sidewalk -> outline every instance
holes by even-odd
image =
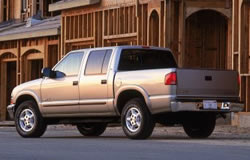
[[[14,121],[0,121],[0,127],[14,127]]]

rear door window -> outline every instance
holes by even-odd
[[[171,68],[175,68],[178,66],[177,65],[173,56],[171,52],[169,51],[158,50],[140,49],[126,49],[122,51],[118,69],[120,71],[142,70],[147,69],[156,69]]]
[[[112,50],[107,50],[105,56],[103,63],[102,69],[102,73],[105,74],[107,73],[107,71],[110,60],[112,52]]]
[[[90,52],[86,67],[85,71],[85,75],[93,75],[106,74],[107,72],[109,62],[111,57],[112,51],[113,50],[98,50],[96,51],[92,51]]]

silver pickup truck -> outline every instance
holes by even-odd
[[[46,68],[42,69],[43,78],[31,81],[17,86],[13,91],[11,97],[11,103],[7,108],[10,116],[14,118],[17,131],[22,137],[38,137],[42,136],[46,129],[47,125],[54,124],[69,124],[76,125],[81,134],[87,136],[98,136],[102,134],[109,123],[121,123],[125,134],[132,139],[144,139],[150,137],[154,128],[156,122],[167,126],[182,125],[187,135],[193,138],[205,138],[211,135],[214,129],[216,122],[216,118],[230,112],[237,112],[243,110],[243,105],[239,101],[239,81],[237,71],[219,70],[189,69],[182,69],[178,68],[170,49],[139,46],[118,46],[111,47],[76,50],[69,53],[52,69]]]

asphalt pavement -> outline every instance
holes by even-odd
[[[158,127],[155,129],[153,135],[147,140],[131,140],[126,138],[120,127],[109,127],[102,136],[93,138],[85,137],[81,136],[75,128],[70,126],[50,126],[45,134],[40,138],[26,139],[28,138],[21,138],[16,132],[14,127],[0,127],[0,160],[129,160],[133,159],[146,160],[177,160],[181,159],[190,160],[215,160],[219,159],[224,160],[250,160],[250,135],[248,129],[242,130],[235,128],[231,129],[230,127],[217,127],[213,135],[207,139],[203,140],[196,140],[188,138],[181,127],[174,128]]]

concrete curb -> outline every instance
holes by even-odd
[[[0,121],[0,127],[14,127],[15,126],[14,121]]]

